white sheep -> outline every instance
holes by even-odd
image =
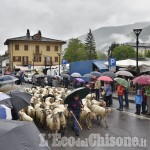
[[[81,112],[81,117],[80,118],[81,122],[85,122],[89,130],[91,127],[91,120],[95,119],[96,117],[96,115],[92,112],[91,111],[88,107],[84,106]]]
[[[94,104],[98,105],[102,107],[106,107],[106,102],[102,100],[100,101],[95,100],[91,100],[91,101],[92,106]]]
[[[53,115],[51,114],[47,116],[46,119],[46,124],[48,128],[52,133],[56,133],[57,134],[60,129],[60,122],[59,115],[57,114]]]
[[[35,110],[32,106],[28,106],[27,111],[27,115],[31,117],[34,121],[35,118]]]
[[[26,121],[33,122],[33,119],[24,112],[22,111],[20,111],[19,114],[20,115],[19,120],[22,121]]]
[[[104,119],[106,126],[107,128],[108,126],[107,125],[106,118],[105,120],[106,115],[111,113],[111,109],[109,108],[104,108],[100,106],[93,104],[95,105],[91,105],[91,108],[90,108],[92,112],[94,112],[96,114],[98,121],[99,119],[99,123],[100,125],[100,121],[103,119]]]

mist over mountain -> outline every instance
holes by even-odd
[[[96,45],[97,50],[100,51],[105,52],[107,51],[109,46],[112,42],[116,42],[121,44],[122,43],[131,42],[135,42],[135,34],[133,33],[133,29],[137,28],[141,28],[143,29],[140,35],[140,40],[138,41],[142,42],[147,43],[145,42],[150,42],[150,22],[140,22],[132,24],[131,24],[119,26],[112,26],[102,27],[92,31],[93,34],[95,39]],[[76,38],[80,39],[84,44],[87,33],[85,34],[78,37]]]

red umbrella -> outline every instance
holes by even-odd
[[[97,79],[99,80],[111,82],[109,81],[113,81],[110,77],[106,76],[102,76]]]
[[[134,79],[133,80],[134,83],[137,83],[143,85],[149,85],[150,83],[150,76],[148,75],[143,75],[138,77],[137,77]]]

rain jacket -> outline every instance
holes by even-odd
[[[143,96],[141,95],[135,95],[135,102],[136,104],[140,104],[141,105],[143,100]]]
[[[80,100],[76,100],[74,99],[70,101],[68,105],[68,109],[70,112],[70,110],[74,112],[75,113],[80,113],[82,105],[82,101]]]
[[[124,94],[124,87],[122,85],[118,85],[117,88],[117,94],[121,96],[125,95]]]
[[[110,96],[112,93],[112,89],[110,85],[111,84],[107,84],[104,86],[104,90],[106,94],[106,96]]]

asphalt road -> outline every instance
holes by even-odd
[[[123,113],[115,109],[118,108],[118,102],[119,101],[115,100],[114,101],[111,114],[107,116],[107,120],[108,128],[105,127],[105,124],[103,120],[99,126],[96,122],[92,124],[92,126],[91,130],[87,129],[88,128],[84,125],[79,137],[76,137],[74,132],[71,128],[71,125],[68,125],[64,136],[68,138],[69,141],[71,138],[69,137],[72,137],[72,142],[70,146],[69,147],[67,141],[61,143],[65,145],[61,145],[61,144],[57,147],[55,147],[55,141],[57,145],[62,139],[63,142],[64,138],[57,141],[54,139],[56,138],[48,138],[48,130],[46,129],[39,128],[40,132],[46,134],[46,140],[48,140],[48,144],[51,148],[53,150],[68,150],[70,149],[75,150],[79,149],[80,150],[128,150],[126,149],[133,150],[150,150],[150,116],[146,116],[140,115],[141,116],[135,115],[135,105],[130,103],[130,108],[128,109],[124,109]],[[108,138],[112,136],[116,144],[112,145],[107,145],[107,147],[104,147],[99,141],[103,138],[105,138],[106,143]],[[128,137],[129,140],[132,141],[130,146],[125,148],[123,144],[127,143],[126,142],[125,137]],[[78,138],[82,139],[82,144],[73,144],[74,140],[79,140]],[[138,143],[133,142],[138,138],[139,142],[140,143]],[[136,145],[140,144],[141,147],[140,147]],[[88,142],[83,142],[87,140]],[[99,136],[101,137],[99,140]],[[97,135],[92,135],[95,134]],[[90,136],[91,138],[88,137]]]
[[[118,107],[118,101],[114,99],[114,104],[112,108],[112,113],[107,117],[107,121],[108,127],[107,129],[103,120],[99,126],[96,122],[92,124],[92,126],[91,130],[87,129],[88,128],[84,125],[79,137],[76,137],[74,132],[71,128],[71,125],[68,125],[66,130],[65,135],[67,138],[72,137],[76,140],[79,138],[85,141],[85,138],[89,138],[89,134],[92,137],[94,137],[94,141],[92,143],[92,139],[89,140],[91,143],[85,146],[84,147],[85,143],[83,143],[83,147],[78,145],[71,147],[72,145],[66,147],[63,145],[61,145],[65,147],[56,147],[54,146],[55,142],[58,144],[58,141],[62,141],[59,138],[56,142],[54,137],[49,139],[47,137],[48,143],[52,150],[66,150],[70,149],[75,150],[79,149],[82,150],[109,150],[128,150],[126,149],[133,150],[149,150],[150,148],[150,137],[149,139],[150,133],[150,120],[149,116],[138,116],[134,114],[135,109],[135,105],[134,104],[130,104],[130,109],[128,110],[124,110],[122,113],[115,109]],[[96,142],[101,141],[93,135],[91,134],[98,134],[95,136],[100,137],[98,136],[105,137],[116,137],[116,143],[115,147],[104,147],[98,144],[94,145],[91,144],[96,141]],[[140,147],[134,145],[134,141],[132,145],[133,146],[125,147],[121,145],[122,140],[123,142],[122,138],[121,141],[119,139],[120,137],[124,138],[127,137],[131,137],[132,141],[137,137],[140,142],[138,143],[142,146]],[[46,133],[47,136],[48,132],[48,131],[40,128],[41,133]],[[125,140],[124,140],[124,144],[125,144]],[[120,141],[120,145],[119,142]]]

